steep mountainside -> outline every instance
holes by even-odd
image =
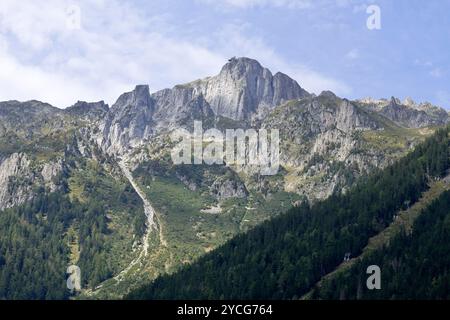
[[[448,115],[443,109],[423,104],[365,100],[351,102],[326,91],[317,96],[308,93],[289,77],[281,73],[273,74],[254,60],[246,58],[232,58],[222,69],[218,75],[151,93],[147,85],[139,85],[132,91],[121,95],[111,108],[103,102],[79,102],[63,111],[38,101],[22,102],[0,102],[0,210],[6,209],[4,224],[3,231],[17,233],[17,244],[25,231],[35,234],[34,242],[42,243],[45,239],[41,230],[56,230],[54,241],[59,237],[65,241],[64,250],[55,249],[58,265],[78,264],[83,270],[83,297],[120,297],[143,280],[151,280],[161,274],[173,272],[219,246],[235,235],[245,231],[282,212],[307,200],[313,203],[347,190],[359,177],[390,164],[408,152],[440,126],[448,122]],[[184,128],[192,132],[194,119],[202,121],[203,129],[278,129],[280,133],[280,168],[275,176],[260,176],[250,166],[223,165],[174,165],[169,155],[175,143],[168,138],[174,129]],[[8,270],[14,274],[0,285],[11,290],[11,285],[23,297],[20,284],[27,283],[27,277],[39,277],[41,271],[16,273],[13,266],[24,261],[31,266],[45,245],[38,245],[35,252],[23,251],[23,255],[9,255],[6,244],[0,251],[0,271]],[[149,207],[154,210],[155,224],[151,224],[148,218]],[[43,288],[37,287],[30,291],[41,298]],[[50,205],[55,219],[47,218]],[[1,297],[9,297],[4,289]],[[66,272],[55,267],[55,272]],[[144,247],[146,254],[140,259]]]
[[[431,182],[447,175],[450,167],[450,127],[438,132],[403,159],[360,182],[344,195],[335,195],[311,206],[305,203],[257,227],[245,234],[235,237],[222,246],[172,275],[161,276],[151,283],[128,295],[129,299],[296,299],[308,292],[316,282],[336,268],[346,256],[359,255],[372,237],[383,232],[396,220],[399,211],[417,203],[422,193],[427,191]],[[381,250],[360,263],[347,274],[326,286],[322,286],[318,296],[335,298],[342,291],[350,298],[362,291],[361,278],[366,277],[365,267],[372,264],[383,266],[383,273],[394,282],[383,281],[388,290],[365,294],[380,298],[448,298],[450,291],[447,280],[450,269],[448,262],[448,218],[449,192],[444,192],[415,223],[412,235],[403,234],[391,242],[387,250]],[[418,291],[411,287],[411,281],[417,282],[419,276],[421,281]],[[421,275],[426,265],[434,272]]]

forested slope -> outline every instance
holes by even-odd
[[[247,233],[234,238],[221,247],[174,274],[163,276],[129,295],[129,299],[290,299],[302,296],[322,277],[336,268],[342,261],[345,254],[359,255],[370,237],[382,231],[391,223],[396,212],[408,205],[414,204],[428,187],[429,180],[441,177],[449,170],[449,128],[440,130],[404,158],[382,171],[376,173],[360,182],[344,195],[334,195],[325,201],[319,202],[311,207],[305,203],[253,229]]]
[[[446,191],[429,206],[419,217],[414,224],[411,234],[404,232],[390,241],[389,245],[374,252],[357,263],[351,268],[327,281],[313,291],[311,298],[316,299],[444,299],[450,299],[450,191]],[[366,268],[371,265],[379,265],[381,272],[381,290],[367,290],[365,283]]]
[[[69,299],[70,293],[66,285],[66,270],[69,265],[76,264],[81,268],[82,287],[94,287],[120,270],[129,257],[124,255],[132,251],[114,247],[112,242],[131,248],[131,234],[127,239],[127,233],[115,231],[120,227],[128,229],[128,233],[141,235],[145,217],[141,208],[140,200],[129,184],[118,184],[101,170],[87,169],[88,165],[79,163],[77,169],[72,168],[57,178],[60,184],[57,192],[51,192],[43,187],[36,189],[33,199],[22,205],[0,211],[0,299]]]

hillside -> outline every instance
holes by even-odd
[[[450,191],[445,191],[425,209],[421,213],[410,230],[405,230],[391,239],[388,244],[365,255],[349,267],[328,278],[312,291],[309,298],[314,299],[377,299],[384,300],[393,299],[448,300],[450,296],[450,277],[449,262],[450,250],[449,244],[450,228]],[[365,272],[367,267],[374,264],[379,265],[382,271],[381,290],[367,290],[361,277]]]
[[[329,199],[310,206],[304,204],[255,228],[247,233],[234,238],[221,247],[174,274],[160,277],[150,284],[128,295],[128,299],[292,299],[299,298],[310,290],[316,282],[336,268],[347,253],[358,256],[367,244],[370,238],[382,232],[392,223],[399,211],[418,202],[421,194],[429,190],[430,181],[446,175],[450,165],[449,132],[448,128],[439,131],[404,158],[384,170],[361,181],[345,195],[332,195]],[[417,238],[421,239],[431,231],[426,229],[426,223],[441,231],[434,236],[445,242],[446,223],[441,224],[447,213],[448,192],[444,192],[439,200],[432,203],[423,215],[419,217],[413,228],[413,240],[415,236],[414,228],[419,228]],[[390,288],[390,295],[408,297],[404,292],[411,292],[410,283],[400,278],[397,287]],[[421,267],[420,261],[406,254],[415,264],[406,258],[402,266],[414,270]],[[448,265],[442,257],[436,267],[444,279],[448,273]],[[431,298],[441,297],[449,293],[439,280],[439,288]],[[415,241],[407,250],[422,252],[426,256],[426,252],[421,251],[420,241]],[[391,260],[402,246],[394,244],[389,252]],[[333,290],[337,284],[333,283],[323,292],[335,295],[340,291]],[[433,222],[430,217],[435,212],[443,217]],[[429,237],[423,247],[432,245],[434,237]],[[423,277],[424,285],[431,285],[431,278]],[[409,238],[401,238],[400,243],[409,242]],[[354,270],[353,275],[361,271],[361,267]],[[439,254],[440,246],[432,254]],[[348,283],[343,280],[339,284],[344,286]],[[351,286],[346,292],[354,293]],[[383,265],[390,264],[387,257]],[[378,258],[385,251],[378,251]],[[377,261],[372,256],[370,262]]]
[[[396,101],[351,101],[326,91],[317,96],[307,92],[294,80],[282,73],[273,73],[254,59],[236,58],[227,62],[217,75],[197,80],[152,93],[147,85],[141,85],[121,95],[110,108],[103,101],[92,103],[80,101],[63,110],[39,101],[18,102],[12,101],[0,102],[0,231],[5,235],[0,244],[0,298],[41,298],[50,297],[69,298],[64,291],[64,282],[52,281],[46,284],[37,280],[48,276],[60,279],[69,265],[76,264],[82,269],[82,293],[75,298],[119,298],[146,281],[150,281],[164,274],[171,274],[224,244],[229,240],[303,203],[314,204],[349,190],[359,179],[391,164],[408,153],[449,120],[446,111],[430,105]],[[277,129],[280,133],[280,167],[277,175],[261,176],[251,165],[174,165],[169,155],[175,143],[169,137],[175,129],[184,128],[191,132],[194,121],[202,121],[203,129]],[[49,257],[50,271],[31,266],[43,263],[41,257]],[[47,239],[52,239],[53,246],[45,246]],[[27,285],[31,280],[37,285],[31,288]]]

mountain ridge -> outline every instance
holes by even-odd
[[[254,60],[238,57],[228,62],[218,75],[151,93],[148,85],[137,85],[134,90],[122,94],[111,107],[101,101],[93,103],[79,102],[66,109],[59,109],[37,101],[0,103],[0,165],[2,169],[0,191],[0,209],[25,210],[31,206],[34,214],[45,216],[37,199],[47,199],[58,202],[59,197],[75,211],[92,206],[87,217],[79,213],[57,215],[70,238],[71,263],[80,263],[85,270],[83,297],[120,297],[144,278],[150,280],[161,274],[173,272],[182,265],[193,261],[222,244],[233,236],[246,231],[288,209],[306,201],[313,203],[348,190],[358,178],[392,163],[407,153],[448,119],[441,119],[442,112],[434,108],[404,112],[407,107],[396,100],[392,113],[382,112],[385,106],[340,98],[328,90],[317,96],[306,92],[292,79],[281,73],[273,74]],[[176,166],[169,159],[173,145],[169,134],[176,128],[192,129],[194,120],[203,121],[203,129],[278,129],[280,133],[280,169],[277,175],[264,177],[245,167],[228,166],[188,165]],[[143,199],[147,199],[158,215],[159,233],[147,233]],[[93,231],[100,245],[93,244],[86,229],[93,220],[97,227]],[[128,273],[119,282],[115,281],[115,275],[125,269]],[[148,248],[148,258],[138,258],[142,248]],[[131,176],[126,176],[120,166],[125,161]],[[139,197],[130,181],[146,196]],[[88,266],[87,261],[96,261],[95,266]],[[94,206],[102,202],[103,210]],[[107,257],[108,264],[100,264]]]

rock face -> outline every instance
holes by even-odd
[[[235,120],[248,120],[255,114],[259,113],[260,109],[268,108],[272,108],[288,100],[303,98],[309,95],[306,91],[299,86],[298,83],[284,74],[278,73],[273,76],[271,72],[267,69],[262,67],[256,60],[245,58],[232,58],[222,69],[219,75],[192,83],[187,85],[192,87],[203,94],[211,106],[215,114]]]
[[[378,155],[369,156],[365,153],[359,153],[355,152],[362,142],[360,136],[361,132],[383,129],[378,121],[354,103],[345,99],[341,99],[330,92],[324,92],[318,96],[289,102],[276,108],[262,121],[262,126],[269,129],[279,129],[281,138],[281,166],[294,169],[287,176],[285,187],[287,191],[303,194],[310,199],[324,198],[345,186],[349,182],[343,177],[347,174],[337,168],[347,168],[357,166],[359,170],[353,170],[351,176],[356,176],[369,167],[380,165]]]
[[[286,101],[306,97],[310,95],[298,85],[296,81],[281,73],[273,75],[268,69],[264,68],[255,60],[244,58],[232,58],[222,69],[219,75],[177,86],[172,89],[165,89],[152,94],[156,107],[155,122],[174,123],[181,120],[188,113],[194,113],[194,118],[205,117],[213,115],[226,117],[235,120],[249,120],[263,109],[271,109]]]
[[[100,139],[103,149],[111,153],[121,154],[160,133],[180,126],[191,127],[194,120],[201,120],[208,126],[214,126],[216,117],[221,117],[250,124],[261,123],[278,106],[288,101],[306,100],[314,97],[300,87],[296,81],[281,73],[272,74],[269,70],[263,67],[255,60],[247,58],[232,58],[222,69],[218,75],[210,77],[156,92],[150,95],[148,86],[137,86],[135,90],[122,95],[108,112],[101,126],[102,135]],[[324,113],[320,106],[316,107],[318,100],[312,101],[312,106],[308,108],[311,117],[318,117],[320,113],[324,118],[316,121],[319,126],[311,130],[320,130],[331,122],[341,130],[346,130],[350,128],[369,127],[373,129],[371,124],[367,123],[367,117],[363,117],[362,113],[355,114],[355,105],[364,105],[369,112],[375,112],[403,127],[414,128],[443,125],[449,121],[449,115],[442,109],[426,104],[417,105],[410,98],[403,103],[397,99],[383,100],[364,99],[354,103],[339,100],[332,92],[322,92],[321,98],[330,100],[326,105],[337,103],[341,106],[336,114]],[[85,110],[90,107],[82,103],[74,106],[72,110]],[[94,109],[104,112],[105,108],[99,106]],[[329,117],[340,117],[335,119]]]
[[[19,101],[7,101],[5,102],[0,102],[0,135],[3,135],[7,132],[11,132],[20,133],[27,137],[30,137],[40,133],[41,128],[45,125],[49,129],[59,129],[64,127],[63,121],[64,111],[48,104],[37,101],[17,102]]]
[[[85,120],[99,120],[105,116],[109,109],[108,105],[104,103],[104,101],[97,102],[93,103],[84,102],[79,100],[76,104],[64,110],[71,115],[77,116]]]
[[[52,192],[56,191],[58,187],[53,180],[63,169],[63,161],[60,159],[54,162],[48,162],[44,164],[40,173],[42,177],[43,184],[49,188],[51,193]]]
[[[244,198],[248,195],[248,191],[246,190],[245,185],[241,182],[237,180],[233,179],[223,179],[219,178],[211,185],[210,190],[211,194],[215,196],[219,200],[225,200],[231,198]]]
[[[23,153],[13,153],[12,155],[0,160],[0,210],[20,205],[33,198],[33,186],[37,185],[49,188],[50,192],[56,191],[58,187],[53,180],[63,169],[63,164],[61,160],[47,162],[36,167],[32,167],[32,162],[27,154]]]
[[[0,162],[0,210],[18,205],[23,203],[31,197],[28,183],[25,182],[26,178],[30,176],[31,172],[30,167],[30,161],[25,154],[14,153],[9,157]]]
[[[154,120],[159,129],[170,129],[179,124],[186,124],[190,125],[194,120],[202,120],[214,117],[214,113],[210,105],[204,98],[203,94],[190,87],[182,86],[177,86],[172,89],[167,89],[159,91],[152,95],[156,107],[156,111],[154,115]]]
[[[107,114],[105,119],[101,126],[102,132],[102,145],[105,150],[112,153],[118,153],[123,152],[129,148],[138,144],[143,140],[149,137],[152,133],[153,123],[152,117],[155,110],[154,100],[150,97],[149,87],[146,85],[139,85],[132,92],[124,93],[111,108]]]
[[[244,58],[233,58],[222,69],[219,75],[182,85],[178,85],[171,89],[165,89],[150,95],[148,86],[139,86],[132,92],[122,95],[109,111],[102,126],[103,135],[102,144],[105,150],[114,153],[122,153],[130,147],[136,146],[138,142],[147,139],[153,134],[159,131],[169,130],[180,125],[189,125],[195,120],[210,120],[217,115],[234,120],[247,120],[264,115],[276,106],[288,100],[304,98],[310,95],[299,86],[297,82],[282,73],[272,74],[268,69],[264,68],[255,60]]]
[[[441,108],[434,106],[429,103],[416,104],[411,98],[407,98],[402,102],[398,99],[392,96],[391,100],[381,100],[365,99],[358,101],[392,121],[404,127],[411,128],[420,128],[430,126],[440,126],[448,123],[450,119],[448,113]]]

